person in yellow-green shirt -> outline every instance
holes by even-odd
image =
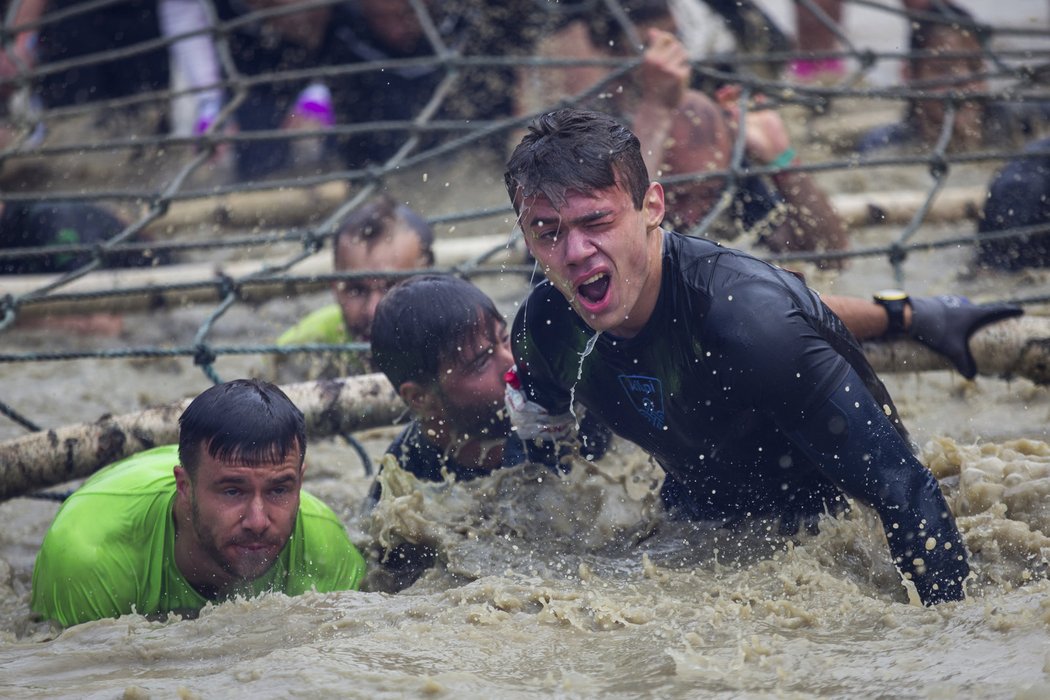
[[[334,267],[336,271],[408,271],[431,267],[434,261],[432,229],[420,215],[406,205],[399,204],[387,194],[381,194],[370,200],[348,217],[334,242]],[[396,277],[359,277],[333,283],[334,302],[312,312],[277,338],[278,346],[320,344],[343,344],[353,342],[370,342],[372,321],[377,303],[400,278]],[[283,359],[278,362],[281,381],[323,378],[352,375],[370,371],[368,356],[364,353],[340,353],[336,355],[310,355],[306,362],[296,362],[295,366],[306,365],[297,372]]]
[[[33,571],[31,607],[38,615],[66,626],[133,613],[160,618],[172,613],[193,617],[202,607],[238,596],[251,597],[271,590],[289,595],[358,589],[365,571],[364,558],[350,541],[341,521],[328,506],[302,489],[306,440],[303,414],[277,386],[257,380],[236,380],[207,389],[190,404],[180,418],[179,444],[159,447],[133,455],[101,470],[65,501],[44,538]]]

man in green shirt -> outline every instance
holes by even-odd
[[[347,218],[334,242],[334,269],[338,272],[361,271],[410,271],[433,266],[433,231],[420,214],[383,193],[370,200]],[[396,277],[357,277],[333,283],[335,302],[315,310],[277,338],[277,344],[281,346],[316,344],[343,344],[353,342],[370,342],[372,322],[378,302],[400,278]],[[295,363],[297,371],[283,358],[278,359],[278,375],[284,382],[352,375],[370,371],[367,356],[359,353],[310,355],[308,361]]]
[[[180,418],[180,443],[144,451],[107,467],[93,476],[63,504],[43,541],[33,572],[31,609],[65,626],[131,613],[161,617],[170,612],[194,616],[206,603],[274,591],[296,596],[310,590],[323,592],[358,588],[365,570],[364,559],[351,542],[341,521],[324,503],[301,490],[306,444],[304,416],[277,386],[256,380],[236,380],[207,389],[190,404]]]

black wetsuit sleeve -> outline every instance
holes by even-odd
[[[568,412],[571,402],[570,390],[559,381],[547,358],[555,352],[551,348],[543,349],[541,334],[534,333],[531,324],[537,322],[538,312],[531,315],[535,318],[530,319],[530,311],[534,311],[536,306],[542,306],[530,298],[520,309],[514,321],[511,336],[512,350],[522,390],[528,400],[541,406],[553,416]]]
[[[927,605],[964,599],[963,582],[969,573],[965,549],[951,512],[937,482],[927,468],[919,462],[868,391],[857,373],[851,370],[823,404],[811,411],[807,420],[785,430],[785,434],[818,465],[822,473],[850,495],[876,510],[881,519],[895,565],[913,582],[922,601]]]
[[[838,384],[849,365],[842,353],[828,339],[811,314],[806,312],[800,292],[779,281],[746,279],[722,287],[714,293],[710,306],[703,318],[698,336],[704,361],[712,376],[718,377],[718,389],[727,403],[753,407],[773,417],[778,424],[788,425],[805,419],[811,407],[823,402],[832,388]]]
[[[440,453],[421,436],[422,429],[418,420],[413,420],[398,434],[385,451],[396,459],[400,467],[424,481],[442,481]],[[381,485],[377,474],[369,491],[369,498],[373,505],[381,498]],[[380,474],[383,469],[382,462],[379,469]]]

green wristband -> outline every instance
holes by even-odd
[[[795,159],[797,154],[794,148],[789,146],[787,149],[771,162],[768,165],[775,168],[783,168],[791,164]]]

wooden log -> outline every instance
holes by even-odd
[[[185,290],[167,290],[170,285],[216,281],[220,275],[236,280],[266,267],[280,265],[284,260],[265,260],[183,264],[146,268],[99,270],[57,290],[56,294],[77,294],[100,293],[112,290],[149,289],[137,294],[91,297],[80,300],[59,299],[52,302],[38,302],[19,308],[20,317],[29,318],[61,313],[134,312],[163,307],[218,301],[217,286],[202,286]],[[226,196],[214,202],[195,203],[182,218],[183,225],[196,216],[216,223],[216,219],[246,227],[257,217],[281,216],[281,223],[302,221],[316,211],[320,200],[336,198],[335,188],[331,192],[319,191],[308,197],[278,196],[273,193],[252,192]],[[847,226],[906,223],[925,201],[925,193],[910,191],[885,191],[859,194],[838,194],[831,198]],[[506,232],[489,235],[438,239],[435,243],[436,265],[447,266],[462,263],[506,243],[510,237]],[[984,187],[964,187],[942,190],[928,213],[926,221],[945,221],[976,216],[984,202]],[[276,297],[320,291],[329,286],[327,282],[276,283],[243,287],[242,297],[245,301],[260,302]],[[0,294],[19,298],[54,281],[58,275],[0,275]],[[298,263],[289,273],[301,276],[331,273],[331,251],[322,251]],[[263,205],[256,201],[266,195],[274,197],[279,206]],[[496,261],[507,261],[511,257],[503,253]]]
[[[1028,315],[987,326],[977,331],[970,339],[969,346],[980,375],[1005,378],[1021,377],[1038,384],[1050,384],[1050,318]],[[889,341],[870,341],[863,344],[866,355],[877,372],[917,372],[953,368],[948,360],[916,341],[905,338]]]
[[[186,228],[213,227],[215,236],[221,236],[223,230],[301,226],[319,220],[321,214],[329,213],[348,198],[348,189],[341,183],[329,183],[323,186],[301,189],[229,194],[218,197],[174,203],[164,217],[146,227],[148,232],[160,239],[175,237]],[[860,193],[838,193],[830,195],[832,203],[848,226],[907,223],[926,199],[926,192],[914,190],[890,190]],[[938,195],[927,216],[927,222],[975,219],[983,207],[987,190],[984,186],[946,188]]]
[[[118,417],[105,416],[96,422],[43,431],[0,444],[0,501],[46,487],[84,478],[104,466],[141,450],[178,441],[177,422],[191,399]],[[313,438],[393,424],[405,407],[384,376],[375,374],[343,379],[292,384],[282,387],[307,418],[307,429]],[[992,324],[973,334],[969,345],[981,375],[996,377],[1024,377],[1038,384],[1050,384],[1050,317],[1023,317]],[[951,368],[949,361],[915,340],[901,339],[864,343],[864,352],[878,372],[919,372]]]
[[[119,416],[104,416],[95,422],[33,433],[24,437],[0,443],[0,501],[46,487],[89,476],[103,466],[145,449],[178,441],[178,418],[192,399],[186,399],[172,404]],[[304,413],[308,435],[322,437],[392,424],[406,408],[383,374],[370,374],[350,378],[300,383],[282,387],[288,396]]]
[[[239,192],[206,198],[174,201],[163,216],[146,227],[146,231],[156,239],[172,238],[185,229],[209,225],[232,229],[273,228],[299,226],[320,220],[349,198],[350,188],[345,182],[331,182],[311,187]]]
[[[840,193],[831,197],[832,202],[848,227],[859,227],[877,225],[902,225],[908,223],[927,199],[928,194],[921,190],[854,193]],[[976,220],[983,209],[987,193],[986,187],[982,186],[945,188],[933,202],[924,219],[925,223],[947,222],[963,220]]]
[[[19,316],[29,318],[61,313],[132,312],[167,306],[217,302],[216,286],[174,291],[165,289],[168,285],[215,281],[219,275],[239,279],[264,267],[279,265],[283,260],[272,260],[213,263],[181,264],[144,269],[113,269],[96,271],[64,287],[55,293],[97,293],[112,290],[150,288],[149,292],[116,296],[104,296],[74,301],[60,299],[53,302],[35,303],[19,309]],[[844,221],[852,227],[876,224],[905,224],[925,200],[925,193],[910,191],[885,191],[859,194],[837,194],[832,200]],[[435,243],[436,265],[447,266],[463,263],[507,242],[510,237],[506,232],[489,235],[438,239]],[[964,187],[943,190],[928,213],[927,221],[946,221],[975,216],[983,206],[985,195],[984,187]],[[276,297],[320,291],[329,285],[325,282],[255,284],[244,289],[244,301],[259,302]],[[0,295],[9,294],[17,299],[57,279],[57,275],[0,275]],[[289,273],[302,276],[330,273],[332,269],[331,252],[326,249],[297,264]],[[246,224],[248,212],[228,215],[242,224]],[[291,209],[299,205],[297,199],[292,198],[284,204]],[[201,211],[211,211],[220,205],[202,206]],[[496,261],[506,261],[511,257],[503,253]]]
[[[150,289],[145,293],[89,297],[79,300],[60,299],[38,302],[19,308],[19,317],[32,318],[54,314],[104,312],[118,313],[139,312],[166,306],[170,307],[200,303],[215,303],[220,299],[215,285],[179,290],[168,289],[171,285],[216,282],[221,275],[236,280],[258,271],[267,265],[280,264],[279,260],[257,261],[179,264],[149,268],[113,269],[96,271],[56,290],[55,294],[88,294],[119,290]],[[445,267],[460,264],[507,243],[508,236],[503,234],[453,239],[439,239],[434,243],[435,265]],[[321,291],[329,287],[330,282],[306,281],[297,283],[281,282],[245,286],[241,298],[247,302],[260,302],[277,297]],[[57,279],[57,275],[0,275],[0,295],[23,296]],[[331,250],[323,250],[303,260],[286,274],[300,276],[328,274],[333,271]],[[510,257],[509,250],[495,257],[494,262],[506,262]]]
[[[88,476],[103,466],[143,449],[178,441],[177,420],[191,399],[122,416],[105,416],[93,423],[76,425],[37,433],[0,443],[0,502],[41,488]],[[349,378],[287,385],[283,389],[305,414],[309,435],[321,437],[389,425],[404,411],[404,405],[383,374],[372,374]],[[1020,317],[982,328],[971,338],[970,347],[981,375],[1001,377],[1024,377],[1038,384],[1050,384],[1050,317]],[[912,339],[864,343],[864,351],[878,372],[912,372],[951,369],[949,361]]]

